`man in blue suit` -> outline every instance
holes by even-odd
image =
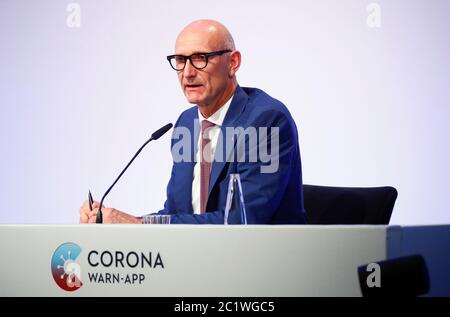
[[[183,112],[176,122],[172,139],[172,155],[174,159],[171,176],[167,189],[167,199],[163,209],[157,214],[171,214],[171,223],[208,224],[223,224],[229,179],[231,172],[240,174],[248,224],[305,224],[300,155],[296,125],[287,108],[280,102],[259,89],[239,87],[236,77],[241,61],[241,53],[236,50],[232,36],[225,26],[214,20],[197,20],[185,27],[176,39],[175,54],[167,57],[171,66],[177,73],[181,87],[188,101],[195,106]],[[102,208],[104,223],[142,223],[140,219],[112,208]],[[80,211],[80,223],[94,222],[99,203],[94,203],[94,210],[90,211],[86,201]],[[240,218],[231,216],[228,223],[239,223]]]

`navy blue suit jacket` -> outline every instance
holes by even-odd
[[[213,161],[212,165],[208,199],[205,214],[199,215],[193,214],[192,205],[192,184],[198,136],[198,128],[193,128],[198,122],[198,108],[195,106],[183,112],[175,124],[175,128],[182,127],[190,131],[189,149],[176,150],[189,156],[188,160],[179,162],[175,160],[172,168],[171,177],[167,187],[167,199],[163,209],[159,214],[171,214],[171,223],[204,224],[223,224],[229,177],[231,170],[236,168],[240,175],[244,197],[248,224],[301,224],[305,223],[303,200],[301,165],[297,128],[287,108],[279,101],[271,97],[262,90],[237,86],[235,93],[221,128],[222,137],[217,144],[216,153],[218,147],[222,147],[225,154],[226,132],[225,128],[229,127],[256,128],[267,127],[269,142],[271,127],[279,127],[279,162],[278,169],[272,173],[261,173],[261,165],[270,165],[261,161],[253,162],[239,162],[235,163],[220,161]],[[181,135],[178,139],[172,136],[172,151],[175,144],[181,140]],[[249,154],[249,144],[246,142],[245,153]],[[237,218],[230,217],[230,223],[237,222]]]

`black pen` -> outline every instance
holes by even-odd
[[[89,189],[88,197],[90,210],[92,211],[93,209],[93,205],[94,201],[91,193]]]

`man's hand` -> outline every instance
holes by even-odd
[[[107,208],[103,205],[102,209],[103,223],[107,223],[111,224],[116,223],[140,224],[142,223],[140,220],[133,216],[120,211],[113,208]],[[96,223],[96,218],[98,211],[100,205],[97,201],[93,203],[93,211],[90,210],[88,201],[85,201],[80,209],[80,223]]]
[[[86,200],[80,209],[80,223],[90,223],[89,220],[90,218],[94,217],[95,220],[96,215],[93,214],[94,211],[91,211],[89,206],[89,202]],[[99,203],[95,201],[92,206],[93,208],[98,210],[99,204]]]

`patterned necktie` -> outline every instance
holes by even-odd
[[[201,214],[205,213],[206,209],[206,205],[208,196],[211,167],[212,156],[211,147],[209,136],[208,129],[214,126],[214,124],[204,119],[201,123],[201,132],[200,165],[200,212]]]

